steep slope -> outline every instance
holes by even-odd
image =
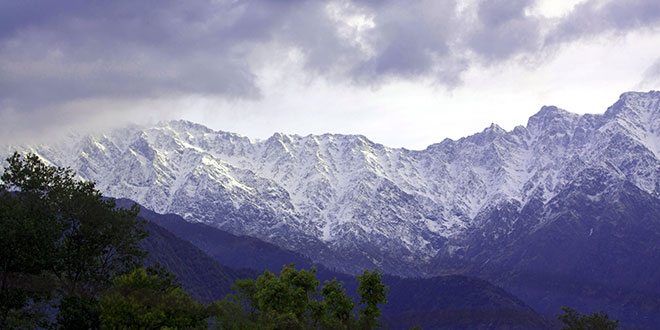
[[[480,215],[481,227],[471,232],[463,241],[473,243],[452,255],[444,254],[432,264],[443,265],[444,271],[470,274],[491,280],[517,295],[537,310],[548,315],[556,314],[562,306],[569,305],[585,311],[607,310],[613,317],[621,319],[624,325],[650,329],[660,323],[660,282],[656,276],[660,271],[660,201],[631,183],[621,174],[615,174],[605,167],[585,169],[544,206],[541,202],[527,203],[520,212],[517,205],[501,204]]]
[[[551,221],[519,242],[509,253],[508,261],[499,267],[509,266],[509,279],[500,282],[529,301],[536,301],[535,307],[546,312],[568,302],[580,308],[594,310],[598,309],[607,310],[620,317],[626,325],[646,326],[652,328],[660,323],[660,281],[656,275],[660,272],[660,201],[622,178],[612,176],[607,170],[587,170],[565,190],[549,203],[547,219]]]
[[[177,237],[165,229],[152,222],[148,222],[146,228],[149,232],[149,236],[141,242],[141,247],[148,252],[147,263],[152,264],[156,263],[165,266],[177,276],[184,289],[195,298],[205,302],[219,300],[231,292],[230,287],[237,279],[255,277],[256,271],[244,269],[239,270],[222,265],[192,244]]]
[[[266,270],[277,273],[282,269],[283,265],[294,264],[299,268],[308,269],[315,264],[307,257],[295,252],[283,249],[277,246],[249,236],[237,236],[227,232],[204,224],[187,222],[180,216],[173,214],[159,214],[142,206],[138,216],[149,221],[149,226],[160,228],[154,231],[149,228],[152,234],[159,234],[162,229],[173,234],[177,239],[193,245],[221,264],[236,269],[253,269],[261,271]],[[116,202],[119,207],[131,207],[134,202],[127,199],[118,199]],[[174,246],[169,246],[167,255],[176,256],[178,248]],[[149,237],[148,242],[154,238]]]

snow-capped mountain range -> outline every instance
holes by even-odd
[[[429,275],[436,271],[426,266],[441,255],[449,256],[474,244],[471,234],[485,226],[482,215],[505,203],[520,211],[531,202],[549,205],[553,198],[572,185],[587,171],[597,169],[632,184],[655,198],[660,197],[660,91],[626,93],[603,114],[578,115],[547,105],[530,118],[527,124],[507,131],[494,124],[479,133],[455,141],[448,139],[422,150],[390,148],[371,141],[364,136],[331,134],[302,136],[277,133],[266,140],[258,141],[236,134],[212,130],[201,125],[185,121],[164,122],[152,127],[129,127],[104,134],[72,137],[70,141],[50,145],[4,146],[5,155],[15,150],[35,153],[51,164],[71,167],[83,179],[95,181],[99,190],[109,196],[132,199],[160,213],[176,213],[189,221],[207,223],[236,234],[253,236],[305,254],[332,267],[354,272],[367,267],[377,266],[391,273],[407,275]],[[541,217],[524,226],[529,233],[542,229],[552,217]]]

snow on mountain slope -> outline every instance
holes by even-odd
[[[478,214],[503,202],[521,208],[532,200],[545,203],[571,183],[582,170],[592,167],[605,167],[656,197],[660,195],[660,92],[626,93],[602,115],[578,115],[550,106],[544,107],[524,125],[507,132],[494,124],[479,133],[455,141],[447,139],[424,150],[413,150],[390,148],[373,142],[362,136],[329,134],[301,136],[276,133],[267,140],[257,141],[235,134],[211,130],[201,125],[183,121],[164,122],[152,127],[130,127],[96,136],[70,136],[69,142],[48,146],[5,147],[6,154],[15,149],[34,152],[53,164],[72,167],[82,178],[95,181],[105,195],[132,199],[160,213],[177,213],[187,220],[208,223],[237,234],[251,235],[308,254],[320,261],[339,267],[341,258],[350,258],[355,265],[381,267],[394,273],[407,274],[424,272],[416,267],[466,242],[460,242],[463,233],[479,225]]]

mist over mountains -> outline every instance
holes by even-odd
[[[553,106],[545,106],[524,125],[507,132],[494,124],[481,132],[458,140],[447,139],[422,150],[392,149],[358,135],[331,134],[302,136],[277,133],[262,142],[228,132],[214,131],[199,124],[183,121],[164,122],[152,127],[129,127],[98,135],[72,137],[70,141],[38,146],[4,146],[7,155],[12,151],[33,152],[52,164],[72,167],[83,179],[95,181],[99,190],[108,196],[132,199],[159,213],[175,213],[190,222],[204,223],[238,235],[249,235],[297,252],[333,269],[353,273],[376,266],[393,275],[424,277],[445,274],[474,274],[503,286],[543,313],[557,312],[559,306],[570,303],[578,307],[606,309],[644,325],[659,321],[660,295],[660,198],[660,91],[624,93],[604,114],[577,115]]]

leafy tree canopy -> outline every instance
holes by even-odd
[[[208,327],[206,319],[210,317],[208,308],[192,299],[181,287],[173,275],[163,269],[153,268],[139,268],[129,274],[122,275],[114,279],[112,289],[105,295],[100,298],[100,329],[160,329],[164,328],[185,329],[203,329]]]
[[[142,262],[145,253],[139,249],[138,242],[146,236],[142,222],[137,219],[138,208],[135,204],[132,209],[117,209],[113,200],[105,199],[92,182],[77,180],[74,173],[69,169],[47,165],[33,154],[25,156],[15,153],[8,159],[0,180],[0,328],[25,327],[25,321],[37,327],[39,304],[46,303],[55,297],[63,298],[58,300],[70,307],[81,303],[67,298],[74,297],[94,300],[102,290],[108,287],[113,277],[133,269]]]
[[[563,314],[557,315],[558,319],[566,325],[561,328],[563,330],[613,330],[617,328],[619,324],[619,320],[610,320],[608,314],[602,311],[589,314],[583,314],[570,307],[562,307]]]
[[[316,279],[316,271],[313,267],[309,270],[296,270],[293,264],[284,267],[279,275],[266,271],[255,280],[238,280],[234,287],[235,294],[216,304],[219,322],[218,327],[224,329],[248,329],[253,327],[268,329],[348,329],[353,328],[372,329],[378,326],[377,320],[381,313],[378,305],[386,302],[387,287],[382,284],[382,274],[376,270],[372,272],[365,271],[358,279],[360,283],[358,290],[361,299],[359,303],[367,305],[359,312],[359,319],[354,311],[355,305],[344,289],[343,283],[336,280],[327,281],[319,288],[320,283]]]
[[[362,275],[357,277],[359,285],[358,287],[358,291],[360,298],[360,304],[366,304],[366,307],[360,311],[360,324],[366,328],[371,328],[379,325],[378,322],[378,318],[381,314],[381,311],[378,307],[379,304],[383,304],[387,302],[386,295],[387,297],[388,287],[382,284],[382,273],[376,269],[371,272],[365,270]]]

